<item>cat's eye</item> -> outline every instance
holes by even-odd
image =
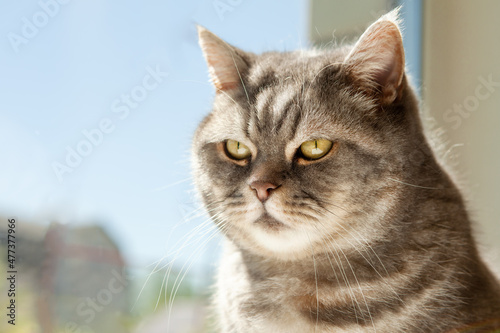
[[[316,160],[321,158],[325,156],[332,148],[334,142],[324,139],[317,139],[308,141],[302,143],[300,147],[300,151],[305,158],[311,160]]]
[[[230,157],[236,160],[242,160],[246,159],[251,156],[251,152],[249,148],[241,142],[233,140],[232,141],[231,139],[226,141],[226,150],[229,156]]]

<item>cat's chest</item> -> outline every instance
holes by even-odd
[[[224,286],[222,294],[223,299],[220,305],[228,310],[231,314],[224,316],[230,320],[228,327],[236,328],[235,332],[246,332],[293,333],[314,332],[321,333],[340,332],[371,332],[371,330],[365,330],[360,327],[345,329],[325,322],[321,316],[316,316],[318,304],[315,287],[310,285],[309,281],[305,282],[294,278],[276,277],[270,279],[252,280],[243,270],[231,276],[222,277],[219,284]],[[227,331],[234,332],[231,328]]]
[[[273,293],[260,297],[256,294],[241,303],[239,308],[242,310],[239,314],[239,319],[244,326],[237,332],[295,333],[313,332],[318,333],[361,333],[374,332],[373,327],[367,327],[355,326],[343,327],[328,323],[315,316],[309,305],[303,302],[308,303],[314,298],[309,296],[311,295],[282,297],[278,295],[273,295],[280,300],[271,304]]]
[[[377,331],[388,331],[383,323],[389,318],[383,315],[380,321],[370,320],[371,314],[363,306],[364,295],[370,296],[367,289],[364,294],[360,290],[341,285],[336,279],[324,274],[314,274],[314,268],[309,275],[305,269],[300,275],[297,268],[293,269],[294,274],[289,271],[290,267],[280,266],[275,269],[271,267],[259,268],[245,260],[239,252],[226,252],[219,268],[216,308],[225,328],[220,332],[257,332],[284,333],[305,332],[328,333],[333,332],[340,333],[344,332],[355,333],[374,332],[375,326]],[[396,321],[390,320],[393,329]],[[372,288],[374,293],[378,288]]]

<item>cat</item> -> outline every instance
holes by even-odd
[[[353,45],[339,46],[332,50],[250,53],[228,44],[203,27],[198,27],[199,42],[216,92],[212,112],[202,121],[194,135],[192,160],[195,183],[205,208],[224,236],[224,249],[217,277],[214,310],[219,332],[492,332],[500,327],[500,284],[479,256],[462,196],[453,181],[436,158],[424,134],[419,114],[419,103],[405,73],[404,50],[397,10],[384,15],[371,25]]]

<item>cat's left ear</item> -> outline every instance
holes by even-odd
[[[378,95],[382,104],[387,105],[391,103],[397,98],[400,93],[404,74],[405,60],[402,38],[399,27],[398,10],[396,9],[383,16],[369,27],[362,35],[344,60],[344,65],[355,78],[356,82]]]
[[[208,30],[203,27],[198,26],[199,43],[208,66],[211,81],[218,92],[223,91],[230,91],[240,87],[242,75],[247,71],[248,65],[244,58],[244,52],[229,44],[224,41]]]

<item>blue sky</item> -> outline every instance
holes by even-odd
[[[99,0],[77,1],[36,0],[11,1],[1,0],[0,23],[0,149],[2,159],[0,165],[0,215],[16,215],[19,220],[47,224],[54,220],[72,224],[101,223],[118,243],[129,262],[135,265],[145,265],[162,257],[165,251],[202,221],[198,218],[182,224],[198,207],[190,178],[189,159],[191,137],[199,121],[209,112],[213,91],[208,82],[207,70],[197,43],[195,24],[201,24],[235,45],[254,52],[269,50],[290,50],[307,46],[306,33],[307,5],[303,0],[275,1],[222,0],[218,1],[105,1]],[[69,150],[86,153],[69,168],[66,160]],[[212,245],[205,256],[205,260],[212,261],[216,247]],[[66,170],[57,176],[53,165]],[[94,145],[83,133],[93,133]],[[155,80],[151,72],[162,72]],[[98,127],[103,136],[95,134]],[[49,14],[43,14],[43,5]]]

